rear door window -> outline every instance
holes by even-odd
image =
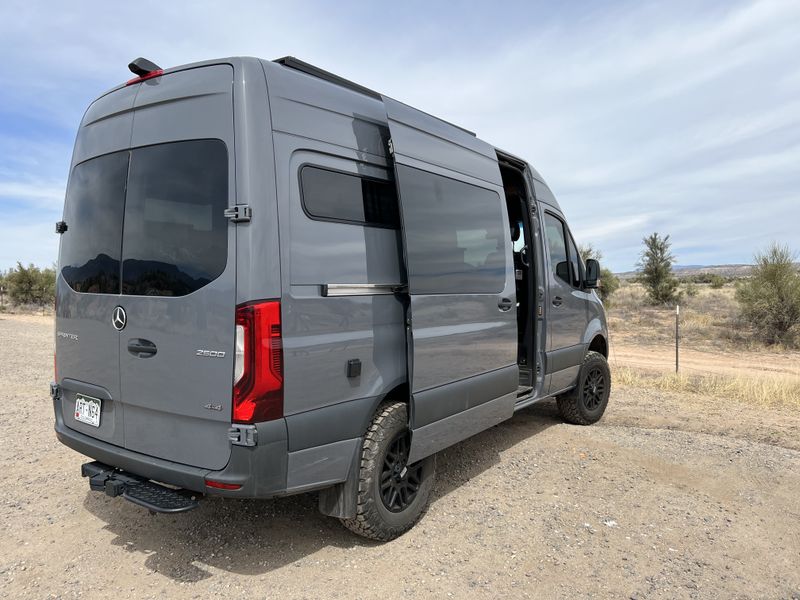
[[[182,296],[197,290],[215,279],[224,271],[227,261],[228,222],[224,212],[228,205],[228,161],[226,145],[220,140],[192,140],[149,146],[98,157],[77,165],[73,170],[67,195],[64,219],[68,227],[61,240],[61,273],[72,289],[79,292],[159,296]]]
[[[123,151],[98,157],[79,164],[73,169],[65,201],[64,220],[69,227],[61,236],[60,262],[62,275],[73,290],[86,293],[119,293],[120,263],[122,223],[129,152]]]
[[[132,151],[125,212],[122,275],[122,293],[127,295],[180,296],[188,294],[204,286],[221,274],[227,262],[227,219],[223,213],[228,204],[228,164],[226,147],[221,140],[195,140],[139,148]]]

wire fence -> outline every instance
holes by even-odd
[[[624,320],[619,329],[634,336],[620,335],[620,341],[616,344],[612,327],[609,361],[614,368],[627,368],[638,371],[664,375],[672,373],[691,377],[740,378],[754,378],[796,381],[800,387],[800,351],[777,351],[756,345],[746,349],[731,341],[712,339],[713,333],[703,340],[695,331],[689,341],[683,334],[684,319],[696,317],[692,310],[682,307],[670,313],[674,320],[670,324],[664,313],[657,314],[658,318],[645,325],[629,325]],[[631,339],[644,330],[648,331],[656,340]],[[720,348],[708,348],[718,343]]]

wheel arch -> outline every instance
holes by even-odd
[[[590,351],[598,352],[606,358],[608,358],[608,343],[605,337],[601,334],[596,334],[592,339],[587,348],[587,352]]]

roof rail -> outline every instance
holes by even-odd
[[[286,56],[272,61],[278,64],[324,80],[382,101],[383,97],[380,93],[365,87],[327,71],[291,56]],[[474,137],[477,137],[475,132],[474,132],[428,113],[424,113],[446,124],[462,131]]]
[[[381,95],[377,92],[334,74],[317,67],[291,56],[287,56],[273,60],[274,62],[318,78],[380,100],[382,99]]]

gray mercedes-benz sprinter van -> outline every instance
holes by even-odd
[[[409,529],[423,514],[434,482],[434,453],[505,420],[532,403],[554,397],[565,421],[587,425],[600,419],[609,400],[608,337],[603,309],[597,295],[598,263],[582,260],[557,201],[539,174],[525,162],[482,141],[472,133],[291,57],[272,62],[248,57],[216,60],[163,70],[141,58],[129,66],[139,76],[96,99],[86,111],[77,135],[62,220],[57,290],[55,381],[51,386],[58,440],[94,460],[81,468],[92,489],[128,499],[157,513],[192,509],[203,494],[264,498],[318,490],[320,509],[364,536],[387,541]]]

